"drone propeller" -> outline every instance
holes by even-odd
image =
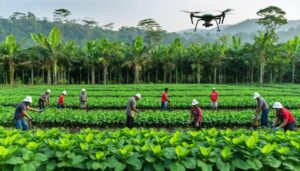
[[[195,15],[193,14],[197,14],[202,13],[204,12],[196,11],[192,11],[194,12],[183,10],[179,10],[182,12],[191,14],[190,15],[191,22],[193,25],[193,18]]]
[[[226,14],[233,14],[228,12],[233,11],[233,9],[227,9],[223,11],[221,11],[217,10],[217,11],[222,13],[221,16],[220,21],[219,19],[219,24],[223,24]]]
[[[198,11],[192,11],[180,10],[182,12],[186,13],[190,13],[197,14],[202,13],[204,12]]]

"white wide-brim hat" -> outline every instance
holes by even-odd
[[[32,97],[30,96],[28,96],[22,101],[32,103]]]
[[[62,93],[62,94],[67,95],[67,91],[64,90]]]
[[[255,92],[253,98],[254,99],[258,98],[259,96],[260,98],[260,94],[257,92]]]
[[[86,92],[86,89],[83,88],[81,91],[82,92]]]
[[[49,89],[45,92],[50,93],[51,93],[51,90]]]
[[[282,109],[283,107],[283,105],[279,102],[275,102],[273,106],[274,109]]]
[[[138,92],[135,96],[139,98],[140,100],[141,98],[141,94],[139,93]]]
[[[193,106],[199,104],[199,103],[195,98],[194,100],[193,98],[192,103]]]

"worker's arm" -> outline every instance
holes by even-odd
[[[47,102],[48,102],[48,106],[51,106],[50,101],[50,97],[48,97]]]
[[[140,112],[135,108],[137,107],[132,107],[132,109],[131,110],[138,113]]]
[[[27,113],[25,109],[24,111],[22,111],[23,116],[27,117],[28,119],[32,120],[32,119]]]
[[[275,120],[274,120],[271,128],[276,126],[276,125],[278,121],[278,117],[276,117]]]
[[[31,108],[28,106],[25,108],[30,111],[37,112],[39,112],[42,111],[37,109]],[[26,111],[25,110],[25,112],[26,112]]]
[[[193,118],[193,115],[191,111],[190,113],[190,120],[194,119]]]
[[[166,99],[168,103],[170,103],[172,102],[168,99],[170,98],[168,98]]]
[[[282,123],[279,127],[279,128],[283,128],[287,125],[288,121],[288,119],[284,119]]]

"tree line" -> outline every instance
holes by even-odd
[[[218,41],[210,43],[191,43],[187,45],[178,37],[173,40],[171,44],[162,44],[163,31],[153,19],[146,19],[139,22],[139,27],[144,30],[145,36],[138,36],[130,43],[122,41],[105,39],[89,40],[79,44],[75,41],[63,41],[63,34],[58,26],[52,28],[49,34],[39,33],[31,33],[31,38],[36,44],[26,48],[22,46],[22,41],[17,41],[14,35],[8,35],[0,45],[0,82],[13,85],[17,83],[28,84],[79,84],[83,83],[90,84],[125,83],[250,83],[299,82],[299,63],[300,41],[298,37],[283,43],[278,44],[278,37],[275,31],[282,25],[286,24],[285,12],[276,6],[271,6],[256,12],[259,17],[258,24],[262,25],[264,29],[253,35],[253,43],[243,43],[239,37],[222,35]]]

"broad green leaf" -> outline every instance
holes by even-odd
[[[288,147],[281,147],[275,151],[277,151],[277,152],[281,154],[285,154],[289,152],[290,150],[290,148]]]
[[[178,162],[174,163],[173,163],[170,168],[170,171],[185,171],[186,170],[184,166]]]
[[[226,146],[226,148],[225,146],[221,152],[221,154],[224,159],[227,159],[230,155],[231,157],[232,151],[231,153],[231,148],[228,146]]]
[[[142,163],[139,159],[139,158],[133,155],[133,156],[130,157],[126,160],[128,164],[130,164],[135,167],[135,170],[141,170],[142,168]]]
[[[274,150],[277,146],[275,143],[273,144],[266,144],[261,150],[260,149],[261,153],[266,154],[268,154]]]
[[[14,156],[10,158],[3,163],[7,164],[14,165],[20,164],[23,164],[24,163],[22,159],[22,158]]]
[[[190,151],[185,148],[181,146],[177,146],[175,149],[176,154],[178,158],[181,158],[186,156],[189,152]]]
[[[271,156],[267,156],[266,161],[268,165],[274,168],[279,168],[281,164],[281,161],[278,160]]]
[[[222,158],[218,158],[216,161],[216,165],[219,170],[222,171],[230,171],[230,164],[229,163],[225,163],[220,159]]]
[[[212,165],[211,164],[207,164],[204,162],[200,160],[198,160],[197,163],[198,167],[200,167],[202,171],[212,171]]]
[[[246,161],[245,163],[243,160],[236,158],[232,160],[232,165],[236,167],[237,168],[244,170],[245,170],[249,169],[247,167]]]
[[[296,142],[292,140],[290,142],[295,148],[299,149],[300,147],[299,143]]]
[[[164,171],[165,169],[162,163],[160,162],[156,163],[154,163],[153,166],[154,170],[157,171]]]
[[[89,143],[93,140],[93,135],[94,134],[90,133],[86,136],[85,141]]]
[[[207,157],[210,153],[212,149],[211,147],[205,148],[207,147],[199,146],[200,151],[203,156]]]
[[[0,157],[4,158],[5,157],[9,154],[9,150],[6,148],[2,146],[0,146]]]
[[[253,136],[250,137],[246,140],[246,144],[248,148],[252,149],[255,148],[256,143],[257,141],[257,137]]]
[[[196,160],[192,158],[187,158],[181,161],[182,163],[185,167],[185,168],[190,169],[195,169],[196,167]]]
[[[104,158],[105,156],[105,154],[103,152],[99,151],[97,152],[96,152],[95,156],[97,160],[100,160]]]
[[[46,166],[46,171],[52,171],[56,168],[56,164],[55,159],[54,161],[53,159],[49,161]]]

